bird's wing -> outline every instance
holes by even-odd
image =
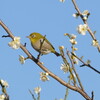
[[[45,43],[48,44],[49,44],[51,48],[55,50],[55,49],[51,43],[45,38],[46,39],[41,38],[41,43],[44,39],[44,45]],[[47,43],[46,43],[46,42],[47,42]]]

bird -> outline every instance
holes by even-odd
[[[41,35],[40,33],[34,32],[32,33],[28,36],[26,37],[30,39],[31,45],[34,49],[42,55],[47,55],[45,54],[53,53],[57,56],[61,56],[60,55],[59,53],[55,51],[55,49],[51,43],[47,40],[45,36]]]

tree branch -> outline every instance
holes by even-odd
[[[32,90],[29,90],[30,94],[31,94],[33,99],[36,100],[35,96],[34,95],[31,91]]]
[[[70,60],[72,67],[77,79],[80,86],[83,91],[84,91],[84,89],[82,85],[81,81],[78,74],[77,73],[74,67],[74,64],[72,58],[71,60],[71,56],[68,50],[67,53],[67,54]]]
[[[94,34],[90,28],[87,21],[88,20],[84,20],[83,16],[75,1],[76,0],[72,0],[72,2],[76,10],[84,23],[85,24],[87,24],[88,26],[88,31],[92,38],[92,39],[97,41],[97,40]],[[97,48],[100,53],[100,45],[98,45]]]
[[[86,63],[80,58],[73,53],[70,53],[77,58],[77,59],[83,63],[84,64],[79,67],[81,67],[86,66],[90,68],[96,72],[100,74],[100,71],[99,71],[93,67],[89,64]]]
[[[60,50],[61,56],[63,60],[63,61],[68,68],[69,66],[69,71],[73,78],[74,84],[75,87],[76,85],[76,79],[75,79],[73,74],[72,69],[70,66],[70,65],[67,60],[65,56],[64,52],[61,48]]]

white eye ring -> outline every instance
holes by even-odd
[[[32,35],[32,38],[36,37],[36,35]]]

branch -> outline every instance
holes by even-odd
[[[5,97],[4,96],[5,99],[3,100],[9,100],[9,96],[6,89],[6,86],[3,86],[5,85],[1,83],[1,79],[0,82],[0,84],[2,93]],[[0,99],[1,100],[1,97]]]
[[[91,100],[91,99],[88,95],[87,93],[86,93],[78,87],[73,86],[67,83],[63,80],[57,76],[47,69],[47,67],[46,67],[38,60],[23,46],[25,45],[20,44],[20,48],[24,51],[29,58],[37,64],[40,68],[46,72],[53,78],[57,81],[64,86],[69,88],[70,89],[75,91],[79,93],[87,100]],[[14,39],[14,35],[12,33],[2,21],[0,19],[0,24],[5,30],[12,39]]]
[[[99,71],[93,67],[89,64],[86,63],[80,58],[73,53],[70,53],[77,58],[77,59],[83,63],[84,64],[79,67],[81,67],[86,66],[90,68],[96,72],[100,74],[100,71]]]
[[[42,53],[41,54],[43,44],[45,40],[46,34],[43,38],[43,40],[40,40],[40,50],[38,51],[40,51],[37,57],[38,61],[40,57]]]
[[[70,66],[70,65],[67,60],[64,53],[63,49],[60,49],[61,56],[63,60],[63,61],[65,64],[65,65],[69,67],[69,71],[73,78],[74,84],[75,87],[76,85],[76,80],[73,74],[72,69]]]
[[[84,23],[85,24],[87,24],[88,26],[88,31],[91,36],[93,40],[97,41],[97,40],[94,34],[90,28],[89,26],[87,21],[85,20],[84,19],[82,14],[75,1],[76,0],[72,0],[72,2],[76,10]],[[98,45],[97,48],[100,53],[100,45]]]
[[[66,88],[66,92],[64,98],[64,100],[67,100],[69,92],[69,88]],[[68,83],[70,84],[70,80],[71,81],[69,77]]]
[[[92,100],[94,100],[94,92],[92,91],[91,95],[92,93]]]
[[[37,100],[40,100],[40,93],[38,93],[38,95]]]
[[[32,90],[29,90],[30,94],[31,94],[33,99],[36,100],[35,96],[34,95],[31,91]]]
[[[72,58],[71,60],[71,56],[68,50],[67,53],[67,54],[70,60],[72,67],[77,79],[80,86],[83,91],[84,91],[84,89],[80,80],[79,76],[76,71],[74,65]]]

